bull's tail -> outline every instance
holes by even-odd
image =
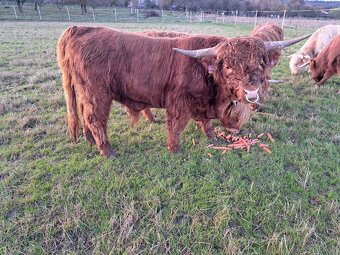
[[[68,128],[72,138],[76,142],[78,138],[79,130],[80,129],[78,112],[77,107],[76,95],[74,85],[72,80],[71,69],[69,59],[65,50],[66,50],[67,43],[72,35],[75,31],[77,27],[71,27],[65,31],[61,37],[58,42],[57,53],[58,63],[62,72],[63,78],[63,83],[64,93],[66,101],[67,107],[67,118]]]

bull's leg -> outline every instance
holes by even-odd
[[[134,109],[127,106],[125,106],[125,108],[127,112],[130,117],[130,123],[132,127],[138,122],[140,115],[140,111]]]
[[[125,106],[125,108],[127,112],[130,117],[131,121],[131,126],[133,126],[139,121],[140,113],[141,112],[145,118],[151,122],[154,122],[154,118],[152,113],[150,109],[151,108],[147,108],[141,111],[135,109]]]
[[[145,118],[150,122],[154,122],[154,117],[152,113],[150,108],[145,108],[147,109],[142,110],[142,113]]]
[[[107,158],[114,158],[115,154],[108,140],[107,133],[107,125],[109,114],[111,102],[109,99],[105,100],[104,101],[102,97],[100,100],[96,100],[92,101],[97,103],[95,104],[89,101],[83,103],[83,115],[85,124],[90,131],[101,154]]]
[[[85,139],[89,144],[94,145],[96,143],[90,130],[88,127],[86,121],[85,123],[84,110],[84,104],[82,103],[80,103],[80,109],[82,117],[83,134]]]
[[[328,72],[326,72],[323,77],[317,84],[319,86],[323,85],[332,75],[332,73]]]
[[[202,131],[207,137],[209,139],[215,139],[216,137],[216,136],[213,131],[213,126],[210,121],[211,120],[205,120],[201,121],[196,121],[196,122],[200,127]]]
[[[186,109],[169,109],[168,107],[167,112],[167,128],[168,134],[167,145],[169,150],[174,153],[178,152],[179,148],[179,141],[181,133],[185,128],[191,116],[190,112]]]

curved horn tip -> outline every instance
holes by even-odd
[[[306,67],[304,66],[310,65],[310,62],[309,61],[299,66],[299,68]]]
[[[311,34],[310,34],[303,36],[289,40],[281,41],[268,41],[264,42],[265,46],[267,50],[282,49],[297,43],[311,36]]]

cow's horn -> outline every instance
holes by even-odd
[[[310,64],[309,60],[308,62],[306,62],[303,64],[299,66],[299,68],[306,67],[304,66],[310,65]]]
[[[299,42],[311,36],[311,34],[310,34],[290,40],[282,41],[272,41],[264,42],[265,46],[267,50],[280,49],[282,49],[286,47],[290,46]]]
[[[198,58],[212,56],[216,56],[216,47],[211,47],[213,48],[208,48],[196,50],[185,50],[177,48],[174,48],[172,49],[184,55],[195,58]]]

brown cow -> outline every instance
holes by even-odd
[[[263,96],[261,87],[265,80],[265,70],[268,62],[267,51],[273,48],[286,46],[298,42],[306,37],[292,41],[287,44],[267,42],[254,38],[243,38],[227,39],[219,37],[208,37],[192,36],[177,38],[155,38],[124,32],[102,27],[79,27],[75,26],[67,29],[59,39],[57,51],[58,63],[63,74],[63,84],[67,106],[68,120],[68,127],[73,139],[77,140],[80,127],[77,108],[78,104],[82,120],[83,131],[85,138],[88,142],[96,144],[102,155],[109,158],[115,155],[107,136],[107,124],[112,100],[117,101],[130,108],[139,111],[149,107],[158,108],[166,108],[167,113],[168,149],[173,152],[178,151],[180,135],[186,126],[190,118],[200,122],[202,130],[208,137],[212,131],[209,119],[220,119],[227,130],[234,131],[239,130],[249,118],[249,101]],[[209,66],[213,66],[214,71],[210,72]],[[203,46],[207,48],[197,50]]]
[[[334,38],[318,55],[316,58],[310,60],[309,63],[310,67],[310,71],[314,79],[318,86],[322,85],[332,76],[336,74],[340,75],[340,35]]]

